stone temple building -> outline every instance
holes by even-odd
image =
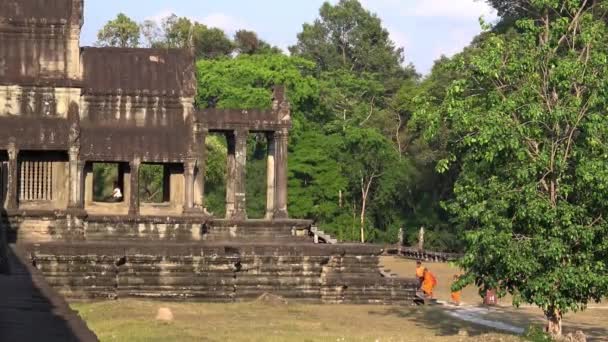
[[[290,298],[322,302],[411,303],[416,289],[413,280],[399,279],[381,272],[379,262],[380,246],[355,244],[323,244],[311,221],[289,219],[287,204],[287,173],[288,133],[291,126],[289,102],[282,87],[275,86],[272,110],[227,110],[195,108],[196,85],[194,57],[188,50],[80,47],[79,38],[83,20],[83,0],[0,0],[0,234],[26,252],[51,285],[68,297],[95,298],[137,297],[182,298],[230,301],[251,298],[269,291]],[[246,211],[245,175],[247,139],[249,133],[264,133],[268,137],[266,214],[263,220],[249,220]],[[228,147],[225,217],[212,217],[205,209],[206,136],[211,133],[225,134]],[[124,198],[113,202],[101,201],[94,196],[95,179],[93,171],[96,163],[115,165],[118,185]],[[163,167],[163,201],[147,204],[139,195],[141,167],[147,164]]]

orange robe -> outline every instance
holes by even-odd
[[[424,278],[422,283],[422,287],[421,287],[423,291],[427,296],[432,298],[433,294],[433,290],[436,285],[436,282],[435,277],[431,274],[432,273],[427,271],[424,275]]]
[[[461,300],[461,291],[456,291],[451,293],[451,301],[456,304],[460,304]]]
[[[424,271],[424,267],[420,266],[418,267],[416,267],[416,278],[420,279],[423,278]]]

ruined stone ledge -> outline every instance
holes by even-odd
[[[305,243],[260,243],[234,242],[158,242],[154,241],[130,242],[111,241],[105,242],[62,242],[57,241],[37,244],[25,244],[23,248],[34,251],[38,254],[63,255],[87,255],[92,253],[96,255],[125,255],[196,256],[215,255],[219,256],[242,255],[269,255],[286,256],[295,255],[306,256],[357,255],[361,256],[370,255],[380,255],[383,250],[381,245],[361,244],[338,244],[334,245]]]
[[[242,220],[220,219],[211,219],[206,223],[211,227],[215,228],[224,227],[232,227],[236,226],[242,229],[261,227],[265,228],[268,227],[309,227],[313,222],[312,220],[300,219],[278,219],[274,220],[256,219]]]
[[[67,78],[64,74],[60,74],[42,77],[36,77],[18,76],[18,78],[14,77],[4,77],[0,79],[0,86],[13,86],[17,84],[21,87],[28,87],[45,88],[49,90],[54,90],[54,88],[83,88],[83,82],[80,80]]]

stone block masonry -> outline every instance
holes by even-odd
[[[248,300],[267,292],[298,300],[328,303],[413,303],[415,281],[384,277],[378,267],[379,246],[313,243],[311,221],[290,219],[288,207],[288,137],[292,125],[290,105],[283,86],[274,86],[271,110],[195,108],[196,84],[194,57],[189,50],[80,47],[79,38],[83,20],[83,0],[0,0],[0,190],[0,237],[6,237],[31,254],[31,260],[53,286],[66,296],[81,298],[115,298],[134,297],[220,301]],[[268,139],[265,220],[249,220],[246,209],[247,136],[253,133],[263,133]],[[205,208],[206,138],[211,133],[224,134],[227,140],[226,212],[224,217],[211,217]],[[163,203],[146,203],[140,196],[140,171],[147,163],[163,169]],[[115,185],[124,196],[109,203],[95,197],[94,166],[99,163],[114,165],[116,173]],[[3,259],[4,240],[0,238],[0,267]]]

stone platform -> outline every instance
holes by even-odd
[[[320,303],[395,304],[410,305],[414,303],[416,283],[413,279],[401,279],[387,275],[380,270],[379,257],[384,249],[380,246],[365,244],[314,244],[310,229],[311,221],[302,220],[249,220],[245,221],[223,220],[202,220],[190,217],[88,217],[76,219],[60,214],[35,217],[13,217],[5,222],[22,248],[30,253],[31,262],[42,272],[50,285],[69,298],[104,299],[127,298],[151,298],[229,302],[253,299],[265,293],[270,293],[294,300]]]

